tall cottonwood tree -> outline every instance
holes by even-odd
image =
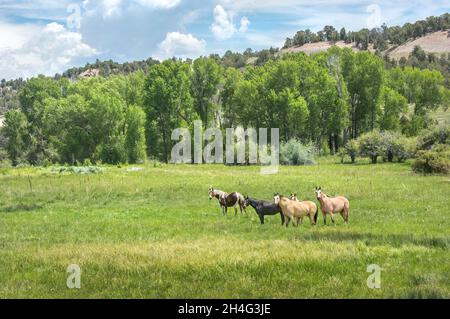
[[[191,94],[193,98],[195,109],[203,123],[204,128],[208,128],[210,118],[211,118],[212,105],[211,101],[212,97],[218,93],[218,86],[222,79],[223,72],[222,68],[214,59],[201,57],[197,59],[193,62],[190,82]]]
[[[149,153],[161,158],[168,163],[171,147],[171,131],[177,127],[186,126],[191,123],[191,119],[193,100],[190,93],[190,66],[186,63],[174,60],[167,60],[161,64],[154,66],[150,70],[145,83],[144,101],[145,111],[147,115],[147,144]]]

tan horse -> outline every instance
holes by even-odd
[[[321,187],[315,187],[316,198],[319,200],[324,220],[324,224],[326,225],[326,215],[329,214],[331,218],[332,223],[335,224],[334,217],[333,213],[340,213],[343,218],[345,223],[348,223],[349,207],[349,200],[343,196],[339,196],[334,198],[331,198],[321,191]]]
[[[314,213],[314,221],[310,219],[311,224],[313,224],[315,225],[317,221],[317,215],[318,217],[317,210],[317,206],[314,202],[310,201],[300,201],[295,193],[291,193],[290,198],[290,199],[294,201],[301,202],[308,206],[310,211]],[[300,224],[303,224],[303,217],[301,217],[300,220]]]
[[[314,221],[317,220],[317,208],[315,212],[310,209],[309,205],[302,202],[295,201],[281,195],[275,193],[274,198],[274,203],[280,207],[285,218],[285,224],[287,228],[290,221],[293,221],[294,226],[298,226],[300,219],[307,215],[309,215],[310,220],[312,225],[314,225]]]

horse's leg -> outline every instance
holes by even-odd
[[[327,214],[323,212],[323,215],[324,225],[326,225]]]
[[[264,223],[264,216],[261,212],[261,215],[259,212],[258,217],[259,215],[261,225],[265,224]]]
[[[334,226],[336,226],[334,218],[333,212],[330,212],[330,217],[332,222]]]
[[[349,223],[348,222],[349,210],[347,206],[345,207],[344,208],[344,216],[345,224]]]
[[[285,216],[281,213],[280,212],[281,220],[281,225],[283,226],[285,222]]]
[[[314,222],[314,215],[315,215],[313,211],[311,210],[309,213],[309,221],[311,222],[311,226],[313,226],[317,223]]]
[[[236,204],[232,207],[234,208],[235,216],[237,215],[237,209]]]
[[[287,228],[289,224],[290,223],[291,217],[289,216],[285,216],[285,224]]]

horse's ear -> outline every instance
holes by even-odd
[[[297,195],[295,192],[294,194],[295,198]]]

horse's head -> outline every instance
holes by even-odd
[[[244,199],[244,207],[245,209],[248,205],[249,207],[249,196],[245,196]]]
[[[278,205],[281,199],[281,195],[279,193],[275,193],[273,199],[275,204]]]
[[[324,193],[321,191],[321,187],[317,187],[316,185],[315,189],[316,197],[318,200],[324,197]]]
[[[208,190],[209,199],[211,200],[215,195],[215,191],[213,187],[210,187]]]
[[[289,198],[292,200],[297,201],[298,201],[298,199],[297,194],[293,193],[292,192]]]

